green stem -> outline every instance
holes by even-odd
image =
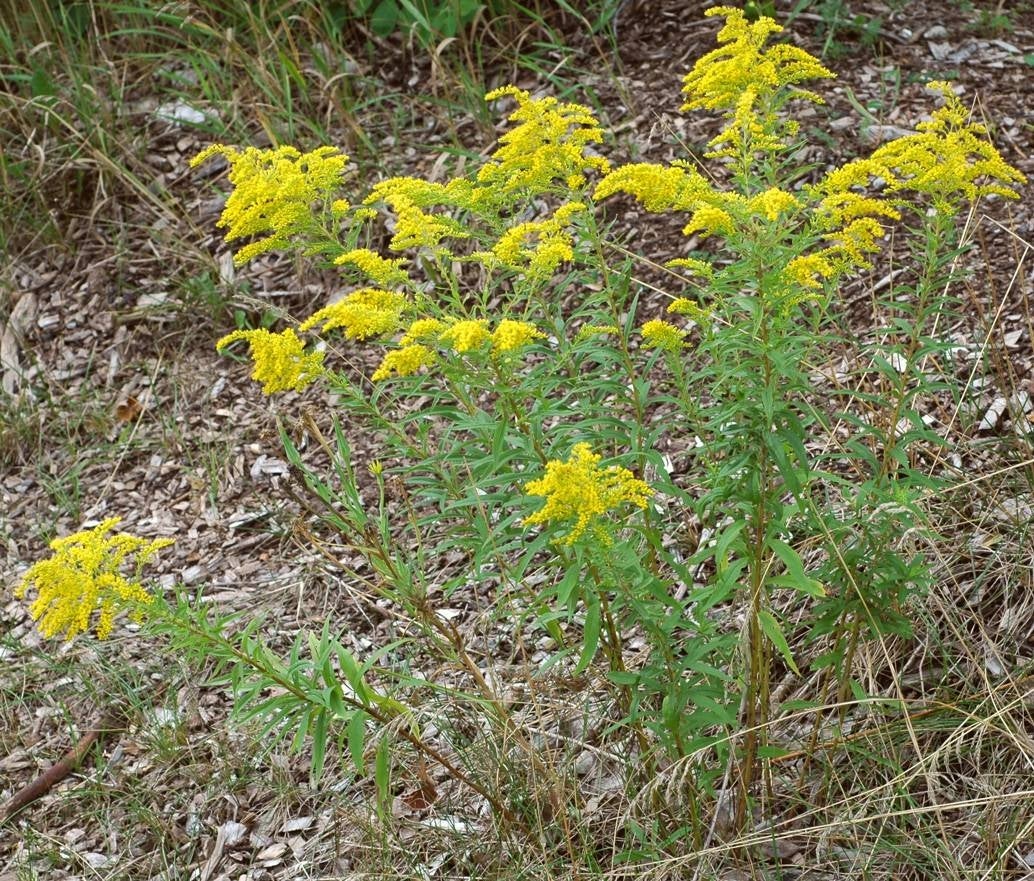
[[[606,646],[609,666],[612,672],[626,672],[623,656],[623,649],[620,634],[611,609],[607,594],[608,589],[595,565],[589,563],[588,570],[595,584],[600,603],[602,616],[607,633]],[[638,745],[646,776],[653,776],[654,766],[647,737],[640,722],[636,719],[631,725]],[[631,686],[623,685],[620,691],[622,697],[621,712],[631,718],[632,698]]]
[[[213,647],[217,658],[221,656],[251,669],[290,694],[299,702],[324,709],[323,704],[316,704],[306,692],[272,666],[263,663],[261,655],[269,652],[263,647],[259,657],[255,657],[240,649],[221,633],[213,633],[197,625],[192,621],[185,621],[175,615],[167,615],[165,625],[188,633],[192,638]],[[442,766],[452,777],[486,799],[498,816],[530,833],[514,814],[486,788],[468,775],[447,757],[429,744],[407,726],[399,726],[398,733],[420,753],[427,756]],[[365,703],[340,690],[339,695],[343,703],[355,710],[364,712],[381,725],[386,727],[392,720],[377,705]]]
[[[769,501],[774,491],[774,476],[766,442],[762,435],[750,438],[756,457],[754,468],[757,495],[753,515],[753,537],[750,549],[750,590],[748,620],[748,671],[744,704],[744,745],[740,763],[740,797],[736,806],[735,823],[737,829],[742,829],[746,820],[751,788],[757,774],[758,752],[766,739],[765,727],[769,713],[769,656],[760,617],[767,604],[765,577],[769,564],[768,533],[771,516]],[[778,390],[772,362],[769,355],[770,315],[763,285],[763,263],[758,259],[757,288],[760,306],[757,329],[758,343],[761,355],[763,397],[755,428],[762,433],[770,432],[772,416],[764,402],[775,401]]]

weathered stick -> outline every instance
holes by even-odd
[[[109,709],[101,718],[60,760],[9,799],[0,814],[0,823],[5,823],[30,804],[44,795],[80,765],[93,745],[105,734],[123,730],[126,724],[124,714]]]

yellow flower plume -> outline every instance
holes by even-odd
[[[442,240],[448,238],[463,239],[471,235],[460,222],[444,213],[432,213],[424,209],[435,207],[465,207],[463,200],[456,197],[454,188],[412,177],[395,177],[376,184],[363,202],[367,211],[373,211],[372,205],[382,203],[391,208],[395,215],[393,237],[389,243],[389,249],[396,252],[412,248],[425,248],[442,251]]]
[[[437,359],[435,354],[432,350],[421,344],[413,344],[388,352],[384,357],[380,365],[370,378],[374,381],[381,381],[395,375],[401,377],[411,375],[417,372],[421,367],[433,365]]]
[[[401,345],[405,346],[415,343],[436,341],[441,333],[447,326],[443,321],[433,318],[421,318],[412,322],[400,341]]]
[[[589,155],[585,150],[589,145],[603,142],[604,133],[592,110],[584,105],[560,102],[552,97],[533,99],[529,93],[514,86],[507,86],[488,93],[485,100],[490,102],[509,95],[517,102],[517,108],[508,119],[518,124],[500,138],[501,145],[478,173],[478,183],[492,187],[504,200],[517,195],[536,195],[549,192],[559,180],[572,189],[583,186],[586,172],[592,169],[605,174],[609,169],[609,163],[601,157]]]
[[[928,84],[928,88],[939,93],[944,99],[944,106],[934,111],[930,120],[919,124],[917,134],[899,138],[884,145],[874,152],[870,161],[887,183],[888,192],[907,190],[929,196],[938,212],[954,213],[962,201],[974,201],[980,196],[992,194],[1012,199],[1019,198],[1012,186],[1026,182],[1026,177],[1018,170],[1007,164],[987,137],[987,127],[970,121],[970,116],[948,82],[935,81]]]
[[[736,156],[746,145],[753,151],[773,151],[785,146],[785,137],[796,133],[796,126],[791,122],[780,124],[775,116],[782,103],[792,97],[822,103],[821,97],[814,92],[798,88],[797,84],[805,80],[835,77],[833,73],[806,51],[783,43],[766,48],[769,38],[783,30],[773,19],[763,16],[754,22],[748,21],[740,8],[721,6],[706,10],[706,16],[725,16],[726,22],[717,35],[720,46],[700,58],[683,80],[684,110],[703,109],[722,111],[730,124],[710,142],[714,150],[710,156]]]
[[[575,341],[580,342],[598,336],[621,336],[621,329],[615,325],[584,325],[579,330],[575,337]]]
[[[499,353],[511,352],[524,347],[538,339],[545,339],[546,335],[540,331],[531,323],[509,319],[503,319],[492,333],[492,347],[494,352]]]
[[[388,259],[369,249],[354,249],[334,259],[335,265],[344,266],[355,266],[371,280],[376,284],[382,286],[393,286],[406,284],[410,280],[406,271],[402,269],[403,259]]]
[[[323,334],[338,328],[343,329],[347,338],[361,340],[394,332],[399,327],[403,313],[410,304],[401,293],[371,288],[365,288],[354,292],[314,313],[300,325],[300,330],[307,331],[322,323]]]
[[[634,196],[649,212],[663,212],[671,210],[693,210],[699,203],[713,200],[717,193],[711,185],[696,169],[676,163],[669,167],[651,163],[633,163],[616,168],[603,179],[597,187],[594,196],[598,201],[618,192],[623,192]]]
[[[792,259],[786,264],[783,274],[788,281],[802,288],[808,289],[821,288],[823,279],[830,278],[834,273],[832,264],[824,257],[818,254],[800,256]]]
[[[228,228],[226,242],[257,235],[264,237],[241,247],[234,256],[234,262],[240,266],[257,255],[288,245],[292,236],[306,230],[313,222],[314,205],[322,201],[332,201],[331,196],[341,182],[343,171],[348,159],[334,147],[322,147],[305,154],[290,146],[266,150],[250,147],[241,152],[222,143],[204,149],[190,161],[193,168],[216,155],[223,155],[230,164],[229,180],[233,187],[217,225]]]
[[[618,466],[600,467],[601,456],[593,453],[588,443],[575,444],[567,461],[552,460],[547,463],[545,475],[539,479],[528,482],[524,488],[528,495],[545,497],[547,503],[538,511],[523,520],[526,526],[549,523],[575,523],[560,544],[571,545],[589,529],[601,543],[609,544],[611,540],[608,532],[599,522],[599,518],[627,503],[639,508],[645,508],[652,492],[649,486],[626,469]]]
[[[751,199],[749,203],[750,210],[761,214],[769,221],[777,221],[781,215],[788,213],[793,209],[799,208],[801,204],[793,194],[778,188],[769,188]]]
[[[245,340],[249,343],[250,351],[254,364],[253,379],[263,383],[263,392],[268,395],[289,390],[300,391],[324,373],[323,364],[324,354],[321,350],[305,353],[303,344],[292,328],[276,334],[264,329],[234,331],[216,342],[216,349],[221,350],[238,340]]]
[[[464,353],[478,349],[492,338],[487,328],[487,322],[483,320],[476,320],[468,319],[455,321],[439,334],[439,339],[458,353]]]
[[[148,540],[125,534],[107,535],[121,520],[114,517],[105,520],[96,527],[54,540],[49,547],[55,552],[50,558],[36,563],[29,569],[15,590],[15,596],[22,599],[31,589],[37,594],[29,609],[31,617],[39,623],[40,632],[47,638],[63,634],[68,641],[91,628],[91,620],[96,612],[93,626],[99,639],[103,639],[110,635],[116,615],[123,610],[129,610],[132,617],[139,619],[142,607],[152,602],[152,597],[139,582],[139,574],[145,564],[161,549],[173,543],[171,539]],[[130,579],[119,571],[130,562],[135,566],[135,575]]]
[[[489,252],[477,252],[474,256],[483,261],[486,266],[502,266],[518,272],[523,272],[531,279],[541,280],[551,277],[561,263],[574,259],[574,238],[569,228],[575,217],[585,211],[585,205],[577,201],[560,206],[551,217],[544,220],[519,223],[506,230]]]
[[[677,352],[683,348],[686,331],[668,322],[655,319],[644,323],[641,328],[644,347],[649,348],[657,348],[663,351]]]

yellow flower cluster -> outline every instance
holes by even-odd
[[[654,319],[643,324],[640,330],[642,335],[644,347],[649,348],[657,348],[663,351],[676,352],[684,348],[684,338],[687,332],[674,325],[662,320]]]
[[[704,325],[711,319],[711,311],[701,306],[696,302],[685,297],[678,297],[673,300],[667,308],[667,312],[671,314],[677,314],[686,316],[699,325]]]
[[[558,208],[551,217],[541,221],[533,221],[517,224],[506,231],[489,252],[479,252],[472,255],[488,266],[503,266],[517,272],[523,272],[530,278],[539,280],[548,278],[554,274],[561,263],[572,260],[574,255],[574,239],[568,228],[574,217],[585,211],[585,204],[575,202],[565,204]]]
[[[944,97],[945,105],[933,112],[931,120],[918,124],[918,133],[891,141],[875,151],[870,160],[874,169],[886,180],[889,193],[904,190],[929,196],[937,211],[954,214],[960,201],[973,201],[983,195],[993,194],[1014,199],[1019,197],[1011,185],[1026,183],[1026,178],[1020,171],[1007,164],[993,145],[986,139],[987,127],[970,121],[968,113],[948,82],[934,81],[926,86]]]
[[[576,341],[582,341],[597,336],[621,336],[621,329],[615,325],[585,325],[580,328],[575,338]]]
[[[439,335],[439,340],[458,353],[466,353],[478,349],[491,339],[491,333],[487,327],[487,321],[483,320],[466,319],[456,321],[447,326]]]
[[[392,333],[400,326],[402,315],[409,305],[405,297],[401,293],[373,288],[365,288],[356,291],[314,313],[300,325],[299,330],[307,331],[321,323],[323,334],[338,328],[343,329],[347,338],[361,340]]]
[[[717,190],[693,168],[636,163],[614,169],[595,189],[598,200],[623,191],[636,197],[648,211],[690,211],[684,234],[731,236],[759,220],[770,223],[794,223],[785,232],[792,237],[801,223],[827,242],[820,250],[791,259],[782,272],[781,288],[794,287],[810,292],[843,272],[869,268],[871,255],[880,248],[886,222],[899,220],[907,200],[886,195],[875,197],[866,192],[877,178],[884,180],[887,194],[907,191],[929,196],[938,211],[956,210],[958,202],[990,193],[1015,199],[1014,185],[1026,181],[1022,173],[1007,165],[986,137],[986,128],[972,123],[948,83],[930,83],[946,102],[917,133],[886,144],[868,158],[856,160],[829,172],[820,182],[797,193],[774,187],[750,196]],[[790,94],[815,100],[817,96],[793,88],[800,80],[831,75],[808,54],[789,46],[764,47],[769,37],[781,28],[764,17],[752,25],[739,10],[720,6],[707,14],[725,16],[727,21],[719,36],[720,48],[701,59],[686,78],[684,91],[690,98],[684,109],[699,107],[725,111],[734,123],[714,142],[727,145],[716,155],[732,155],[748,125],[758,127],[750,136],[750,151],[778,149],[788,129],[777,130],[775,115]],[[709,279],[715,272],[705,261],[686,258],[670,261],[666,266],[687,268]],[[769,142],[753,137],[759,132],[779,135]],[[817,207],[807,216],[802,209],[809,203]],[[779,89],[793,91],[778,99]]]
[[[729,235],[735,232],[736,224],[731,214],[726,210],[715,205],[704,205],[694,211],[688,223],[683,229],[683,233],[688,236],[695,232],[701,233],[702,237],[713,234]]]
[[[438,251],[443,239],[449,238],[460,239],[469,238],[470,234],[461,224],[452,218],[444,215],[427,213],[416,206],[399,198],[387,200],[395,212],[395,233],[388,246],[392,250],[397,252],[412,248],[425,248]]]
[[[235,331],[221,338],[216,344],[216,349],[221,350],[238,340],[246,340],[249,344],[251,356],[254,362],[253,379],[263,383],[263,392],[267,395],[290,390],[300,391],[324,373],[323,363],[324,355],[322,351],[305,352],[303,343],[291,328],[276,335],[265,329]]]
[[[557,181],[562,182],[567,189],[575,189],[585,185],[585,171],[593,170],[606,174],[610,165],[604,158],[585,154],[589,145],[603,142],[604,133],[591,109],[581,104],[559,102],[556,98],[532,99],[529,93],[514,86],[507,86],[486,94],[486,101],[492,101],[509,96],[517,102],[517,108],[508,118],[517,125],[500,138],[501,145],[477,174],[478,183],[489,186],[502,197],[542,195],[553,190]]]
[[[218,225],[227,228],[226,242],[258,235],[266,236],[239,248],[233,261],[240,266],[256,256],[287,245],[293,235],[304,232],[312,225],[313,205],[327,200],[340,184],[347,157],[333,147],[322,147],[305,154],[290,146],[266,150],[250,147],[241,152],[227,145],[217,144],[204,149],[191,160],[192,168],[217,155],[225,156],[230,165],[229,179],[234,188],[227,200]]]
[[[501,355],[519,350],[538,339],[544,339],[545,335],[529,322],[504,319],[491,332],[485,319],[468,319],[445,321],[432,318],[422,318],[413,321],[399,340],[401,348],[388,352],[371,378],[376,381],[395,376],[405,376],[416,372],[420,367],[432,365],[439,358],[430,345],[438,344],[449,350],[462,354],[478,351],[490,343],[492,355]]]
[[[354,249],[337,257],[334,261],[335,265],[343,266],[351,265],[357,268],[376,284],[386,288],[407,284],[410,280],[408,273],[401,268],[405,261],[401,259],[387,259],[371,249]]]
[[[687,236],[693,233],[730,235],[753,216],[761,216],[771,223],[802,206],[796,195],[778,188],[770,188],[748,199],[738,193],[717,191],[697,170],[678,164],[668,167],[647,163],[636,163],[617,168],[603,179],[596,188],[595,198],[602,199],[619,192],[627,193],[637,198],[649,212],[690,211],[692,216],[683,231]],[[694,268],[706,275],[711,271],[703,261],[672,261],[669,266],[681,265]]]
[[[32,618],[38,621],[41,634],[49,638],[63,633],[68,640],[90,629],[92,616],[97,613],[94,629],[99,639],[103,639],[110,635],[116,615],[125,608],[138,618],[142,607],[152,602],[152,598],[139,582],[139,574],[145,564],[161,549],[173,543],[171,539],[146,540],[126,534],[107,535],[120,521],[118,517],[106,519],[94,528],[54,540],[49,547],[55,552],[51,558],[34,563],[15,590],[15,597],[22,598],[30,590],[37,592],[29,610]],[[135,565],[135,576],[129,579],[119,571],[129,562]]]
[[[900,220],[902,207],[916,202],[898,198],[868,196],[863,192],[877,177],[884,181],[887,194],[906,192],[929,196],[936,211],[955,214],[960,203],[990,194],[1017,199],[1013,186],[1027,180],[1018,170],[1009,166],[986,138],[986,128],[970,121],[967,113],[948,83],[934,82],[927,86],[943,95],[946,104],[934,112],[930,120],[919,125],[919,134],[904,136],[881,146],[868,158],[855,160],[827,174],[810,192],[820,196],[815,220],[832,244],[816,254],[798,258],[787,265],[785,275],[806,287],[818,287],[817,277],[828,278],[848,268],[866,268],[870,265],[869,254],[877,250],[885,232],[883,220]]]
[[[552,460],[547,463],[545,475],[539,479],[528,482],[524,488],[527,495],[545,497],[546,503],[541,509],[524,520],[525,525],[575,522],[560,544],[571,545],[589,529],[599,542],[609,544],[612,538],[599,522],[601,516],[627,503],[639,508],[645,508],[652,492],[649,486],[626,469],[618,466],[600,467],[601,456],[593,453],[588,443],[575,444],[567,461]]]
[[[830,278],[847,270],[868,268],[871,264],[869,255],[879,250],[881,240],[885,234],[884,221],[901,219],[902,200],[872,197],[862,192],[881,171],[870,157],[852,161],[830,172],[814,187],[807,191],[819,199],[813,218],[815,229],[823,231],[823,238],[832,244],[814,254],[800,256],[789,262],[784,271],[784,277],[807,288],[820,288],[819,278]]]
[[[700,58],[683,80],[684,110],[703,108],[722,112],[728,124],[709,144],[714,148],[709,157],[739,156],[745,151],[769,152],[781,149],[798,128],[791,122],[779,123],[776,114],[786,100],[795,97],[822,104],[820,96],[808,90],[797,88],[798,83],[812,79],[831,78],[835,75],[807,52],[791,45],[781,44],[766,48],[769,37],[782,31],[782,27],[768,16],[749,23],[741,9],[720,5],[705,11],[707,16],[725,16],[726,22],[717,35],[720,46]]]
[[[445,238],[461,239],[470,238],[470,232],[459,222],[449,215],[426,210],[434,207],[457,208],[469,207],[463,197],[469,191],[468,187],[439,184],[412,177],[394,177],[376,184],[363,202],[364,210],[370,214],[354,215],[360,218],[377,216],[373,206],[384,203],[394,212],[394,234],[389,244],[390,249],[397,252],[411,248],[426,248],[437,251]]]
[[[411,344],[389,352],[385,355],[381,363],[371,377],[373,381],[381,381],[395,375],[401,377],[411,375],[417,372],[421,367],[433,365],[437,359],[435,352],[422,344]]]
[[[504,353],[516,351],[539,339],[545,339],[546,335],[540,331],[533,325],[527,322],[508,319],[503,319],[497,326],[492,335],[492,342],[493,352]]]
[[[623,192],[634,196],[643,204],[647,211],[660,212],[675,210],[691,210],[701,201],[713,196],[715,192],[707,180],[695,169],[677,163],[667,167],[650,163],[633,163],[616,168],[603,179],[595,189],[595,199],[601,200],[618,192]]]
[[[770,188],[751,198],[748,204],[750,212],[763,215],[768,221],[773,222],[792,210],[801,207],[800,201],[792,194],[779,188]]]
[[[459,320],[447,325],[438,334],[439,341],[458,353],[464,353],[479,349],[487,343],[491,342],[492,351],[497,354],[516,351],[538,339],[544,339],[545,335],[531,323],[504,318],[491,333],[485,320]],[[407,336],[412,336],[413,332],[412,328]]]
[[[587,146],[602,141],[603,132],[591,110],[580,105],[558,102],[554,97],[536,100],[523,90],[507,87],[488,94],[487,101],[511,95],[519,105],[509,119],[518,124],[501,137],[501,145],[473,179],[458,178],[444,185],[410,177],[391,178],[374,186],[362,205],[368,210],[383,202],[394,214],[394,235],[388,247],[396,252],[411,248],[441,250],[444,239],[470,239],[472,231],[447,213],[450,209],[499,220],[500,212],[509,215],[515,202],[557,190],[560,181],[567,189],[583,185],[587,170],[609,171],[609,164],[601,158],[585,154]],[[476,252],[473,258],[522,272],[540,279],[549,277],[560,263],[573,257],[573,241],[565,226],[584,205],[565,205],[544,221],[521,223],[504,232],[491,251]],[[354,262],[377,283],[386,286],[405,281],[397,275],[398,265],[375,264],[365,252],[358,262],[355,251],[347,262]],[[535,239],[535,247],[524,247],[529,238]]]
[[[869,255],[878,251],[885,232],[884,225],[872,217],[860,217],[848,223],[835,232],[828,234],[826,238],[832,241],[833,245],[813,255],[829,261],[835,273],[852,268],[865,269],[871,266]]]
[[[712,265],[705,260],[694,258],[676,258],[666,262],[664,265],[668,268],[675,269],[682,269],[686,270],[692,274],[700,276],[707,279],[712,279],[714,275],[714,269]]]
[[[436,341],[447,326],[443,321],[432,318],[422,318],[412,322],[407,330],[400,340],[400,344],[404,346],[417,342],[423,342]]]
[[[862,192],[880,172],[870,157],[851,161],[831,171],[814,187],[806,188],[806,192],[818,200],[813,216],[814,226],[831,245],[813,254],[800,256],[789,262],[784,271],[783,277],[806,288],[817,288],[821,286],[819,278],[830,278],[847,270],[869,268],[871,262],[868,255],[878,250],[885,231],[883,221],[901,219],[901,200],[871,197]]]
[[[370,193],[363,201],[363,205],[368,207],[382,202],[393,206],[397,204],[409,204],[421,209],[440,207],[458,209],[476,214],[493,209],[496,205],[492,187],[480,186],[475,182],[463,177],[456,178],[444,184],[428,181],[421,178],[403,176],[390,178],[375,184]]]
[[[820,254],[813,254],[796,257],[789,261],[783,271],[783,275],[790,283],[806,289],[821,288],[821,279],[830,278],[834,273],[834,265]]]
[[[364,205],[373,205],[380,202],[392,203],[397,200],[423,209],[454,202],[446,196],[446,187],[441,184],[414,177],[393,177],[375,184],[363,202]]]

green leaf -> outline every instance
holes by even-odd
[[[415,735],[419,736],[420,731],[419,726],[411,710],[405,705],[395,699],[379,695],[375,693],[370,693],[373,701],[382,714],[392,718],[400,716],[405,716],[410,725],[410,729]]]
[[[311,720],[313,715],[316,711],[314,707],[309,707],[300,715],[290,749],[292,753],[297,753],[301,750],[308,735]]]
[[[557,621],[561,619],[567,619],[571,616],[563,611],[549,611],[548,609],[535,617],[535,623],[542,627],[546,632],[557,644],[558,648],[563,648],[566,643],[564,633]]]
[[[770,580],[773,585],[791,588],[812,597],[825,597],[825,591],[821,583],[807,576],[800,558],[796,551],[783,541],[772,538],[768,543],[771,550],[783,563],[787,571],[787,575],[774,577]]]
[[[564,577],[557,586],[557,597],[559,604],[565,607],[572,608],[572,603],[576,596],[575,590],[579,587],[581,570],[579,565],[572,565],[565,574]]]
[[[398,22],[400,10],[395,0],[382,0],[370,17],[370,27],[377,36],[385,37],[394,32]]]
[[[785,636],[779,624],[772,614],[765,610],[760,610],[758,614],[759,622],[764,633],[778,650],[795,674],[800,675],[800,671],[797,666]]]
[[[868,695],[860,683],[853,678],[849,680],[849,686],[855,700],[860,703],[865,703],[868,699]]]
[[[446,5],[442,5],[437,9],[432,18],[430,24],[431,29],[434,35],[447,38],[455,36],[462,22],[459,17],[458,11]]]
[[[825,701],[817,700],[789,700],[780,704],[780,710],[787,712],[795,712],[818,709],[825,706]]]
[[[374,774],[379,806],[384,810],[390,809],[390,745],[387,737],[382,737],[377,746],[375,758],[375,770]]]
[[[717,569],[721,573],[728,565],[728,551],[741,533],[746,524],[742,519],[730,525],[723,530],[719,536],[713,548],[713,555]]]
[[[328,701],[328,706],[338,720],[348,718],[350,711],[344,702],[342,690],[339,683],[335,683],[333,687],[328,687],[327,691],[329,696]]]
[[[778,435],[768,434],[765,439],[766,446],[787,486],[795,496],[799,496],[801,492],[801,485],[797,473],[790,462],[785,450],[781,439]]]
[[[683,716],[685,707],[679,699],[677,695],[670,692],[663,697],[661,708],[661,717],[665,725],[674,730],[678,723],[679,719]]]
[[[408,18],[410,23],[419,27],[424,35],[430,35],[433,31],[431,23],[423,12],[419,9],[409,0],[394,0],[403,8],[399,12],[404,11]]]
[[[599,644],[601,628],[601,604],[595,595],[586,596],[587,608],[585,621],[583,629],[583,648],[577,665],[574,671],[574,675],[579,675],[585,671],[596,655]]]
[[[54,82],[45,70],[41,67],[35,67],[33,71],[30,84],[31,91],[33,98],[48,97],[56,96],[57,92]]]
[[[318,782],[322,775],[325,766],[327,737],[329,721],[329,713],[325,710],[321,710],[316,716],[312,729],[312,757],[310,767],[310,775],[313,782]]]
[[[365,742],[365,725],[369,715],[362,711],[355,711],[347,726],[347,739],[350,756],[358,774],[365,774],[364,748]]]
[[[365,682],[361,671],[355,657],[343,646],[337,643],[336,650],[339,663],[347,681],[355,693],[358,700],[365,704],[370,704],[372,696],[371,690]]]

